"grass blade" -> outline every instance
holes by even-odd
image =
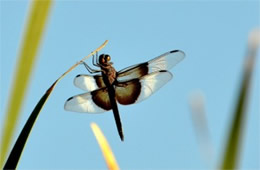
[[[49,96],[51,92],[55,86],[57,82],[57,80],[46,92],[42,97],[31,114],[25,125],[22,130],[10,154],[4,167],[4,169],[16,169],[19,159],[22,153],[24,147],[26,143],[28,137],[36,119],[37,119],[38,115]]]
[[[8,158],[4,167],[4,169],[15,169],[18,163],[23,150],[30,133],[33,126],[43,106],[47,100],[52,91],[55,87],[58,82],[67,74],[71,71],[82,62],[86,59],[94,54],[103,48],[108,42],[107,39],[101,46],[78,62],[71,67],[57,79],[45,93],[37,104],[26,123],[17,140]]]
[[[110,147],[105,137],[100,129],[97,124],[93,123],[91,123],[91,127],[94,134],[98,142],[108,167],[108,169],[113,170],[118,170],[119,168],[117,164],[116,160]]]
[[[240,145],[241,147],[242,139],[242,134],[244,126],[246,113],[246,108],[248,101],[250,89],[250,84],[256,58],[257,49],[259,44],[259,31],[252,33],[255,35],[251,35],[249,39],[249,46],[247,55],[241,84],[234,114],[231,127],[226,145],[225,154],[224,152],[223,161],[221,167],[221,169],[236,169],[238,164],[237,161],[239,157]],[[258,41],[255,41],[255,37],[258,37]]]
[[[26,27],[25,32],[22,43],[15,74],[13,81],[13,84],[8,104],[5,121],[4,123],[1,144],[0,163],[0,167],[2,167],[3,163],[8,151],[15,129],[16,129],[17,121],[19,117],[19,112],[23,103],[25,94],[26,93],[30,77],[36,58],[37,53],[40,45],[40,43],[47,19],[48,14],[50,10],[51,4],[51,0],[39,1],[41,0],[33,0],[32,3],[30,13]]]

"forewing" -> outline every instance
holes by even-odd
[[[186,54],[182,51],[178,50],[174,50],[169,52],[168,52],[161,55],[149,61],[148,62],[149,69],[149,73],[158,71],[163,70],[168,70],[172,68],[182,60],[184,59],[185,55]]]
[[[101,113],[107,111],[111,109],[110,101],[109,98],[107,88],[103,88],[90,92],[86,93],[77,95],[70,98],[65,102],[65,107],[64,105],[65,110],[77,112],[99,113]]]
[[[180,62],[185,56],[184,52],[183,52],[179,50],[174,50],[169,52],[168,52],[161,55],[147,62],[131,66],[124,69],[118,72],[118,75],[117,80],[120,82],[127,81],[133,79],[142,77],[153,72],[155,72],[163,70],[168,70],[170,69]]]
[[[170,72],[166,71],[158,71],[147,75],[139,79],[135,79],[125,82],[118,83],[115,88],[116,94],[116,98],[119,103],[125,105],[141,102],[150,96],[164,85],[172,78],[172,74]]]
[[[91,91],[101,88],[105,87],[105,84],[104,83],[101,75],[96,75],[92,76],[90,75],[80,74],[76,76],[74,80],[74,85],[79,88],[86,91]]]

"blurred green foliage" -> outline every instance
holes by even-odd
[[[5,120],[2,133],[3,135],[1,139],[0,167],[2,167],[4,162],[11,143],[12,138],[17,125],[17,121],[20,115],[19,115],[24,99],[27,89],[30,78],[34,65],[42,37],[47,21],[48,16],[52,2],[51,0],[33,0],[31,6],[30,13],[28,17],[27,24],[25,29],[24,36],[22,41],[17,63],[15,75],[13,78],[12,88],[8,103]]]

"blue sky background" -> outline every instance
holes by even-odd
[[[82,65],[77,68],[68,75],[59,83],[47,102],[38,119],[32,131],[19,164],[18,169],[94,169],[107,168],[90,126],[90,122],[96,122],[104,132],[122,169],[196,169],[215,168],[221,159],[225,138],[233,111],[242,69],[248,38],[248,33],[254,28],[259,27],[260,14],[259,1],[171,1],[155,2],[83,1],[56,1],[53,5],[29,88],[18,126],[16,137],[21,130],[35,105],[50,85],[65,71],[71,66],[107,40],[108,44],[100,53],[110,53],[114,66],[118,70],[137,63],[147,61],[165,52],[176,49],[183,50],[186,54],[186,58],[171,71],[175,77],[169,83],[148,99],[139,104],[127,106],[119,106],[125,135],[125,142],[121,142],[117,132],[113,115],[111,111],[103,114],[87,114],[68,112],[63,109],[65,100],[71,96],[84,92],[73,85],[73,79],[78,74],[88,72]],[[1,28],[1,61],[0,116],[2,124],[10,90],[27,14],[29,7],[29,1],[1,1]],[[244,138],[240,165],[241,169],[260,169],[259,158],[260,153],[259,142],[259,67],[259,53],[253,80]],[[203,158],[192,122],[189,104],[189,96],[195,91],[203,91],[205,99],[208,125],[214,152],[211,163],[207,163]]]

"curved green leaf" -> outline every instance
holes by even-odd
[[[18,163],[23,150],[28,138],[32,128],[43,106],[47,100],[52,91],[55,87],[58,82],[67,74],[71,71],[83,61],[100,50],[106,45],[108,41],[106,40],[101,46],[87,56],[82,59],[82,60],[75,64],[59,77],[51,86],[45,93],[37,104],[26,123],[21,132],[9,156],[4,167],[4,169],[15,169]]]
[[[250,86],[253,72],[254,66],[256,59],[256,55],[259,43],[260,42],[256,42],[255,37],[260,37],[259,32],[256,32],[249,40],[249,46],[247,55],[245,61],[244,65],[244,69],[242,77],[242,81],[240,87],[233,118],[226,145],[225,151],[222,162],[221,169],[235,169],[237,168],[238,160],[240,154],[242,139],[242,132],[244,131],[246,115],[246,108],[248,101],[250,90]],[[255,42],[252,43],[251,41],[255,41]]]

